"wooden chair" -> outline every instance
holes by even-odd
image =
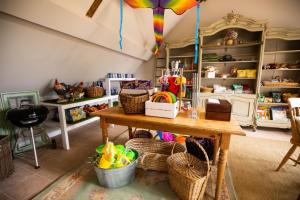
[[[277,171],[281,170],[280,169],[289,159],[295,162],[295,166],[298,164],[300,164],[300,154],[296,160],[290,157],[293,154],[297,147],[300,147],[300,98],[290,98],[289,101],[289,111],[291,123],[292,137],[290,141],[292,145],[292,146],[287,153],[281,162],[276,170]]]

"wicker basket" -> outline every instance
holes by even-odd
[[[279,87],[277,86],[282,87],[297,87],[300,85],[296,82],[275,82],[267,81],[263,81],[263,85],[265,86],[272,87]]]
[[[188,153],[176,153],[169,157],[167,160],[169,172],[169,182],[172,189],[177,195],[181,200],[199,200],[203,198],[205,191],[208,179],[210,175],[211,171],[207,154],[202,146],[196,142],[195,142],[203,152],[206,158],[206,162],[201,161],[194,156]]]
[[[164,172],[168,171],[167,162],[166,162],[168,157],[174,153],[185,152],[186,152],[186,148],[182,145],[178,143],[174,142],[167,142],[145,138],[136,138],[130,140],[125,144],[126,148],[135,149],[133,150],[139,151],[138,152],[140,156],[138,162],[138,166],[136,167],[146,170],[152,170]]]
[[[102,97],[104,94],[104,89],[102,87],[92,86],[90,87],[88,87],[86,93],[87,97],[93,98],[96,97]]]
[[[149,100],[149,95],[148,93],[144,94],[130,94],[122,93],[120,92],[119,96],[121,104],[126,114],[134,114],[145,113],[145,102]]]
[[[6,178],[14,172],[14,167],[12,157],[12,152],[10,147],[10,143],[9,136],[1,136],[0,134],[0,179]]]

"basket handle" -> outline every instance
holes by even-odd
[[[176,142],[174,142],[174,144],[172,148],[171,155],[175,154],[174,153],[174,151],[176,144]]]
[[[144,167],[144,161],[147,156],[148,155],[144,153],[141,157],[141,164],[140,162],[142,169],[146,170],[148,169]]]
[[[206,160],[207,166],[207,177],[209,174],[210,168],[209,159],[207,154],[205,150],[200,143],[199,143],[193,138],[191,138],[191,141],[197,145],[201,150],[204,154]]]

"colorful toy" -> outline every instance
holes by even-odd
[[[157,92],[157,93],[153,95],[152,100],[152,102],[157,102],[172,103],[176,103],[176,99],[177,100],[175,95],[170,93],[171,92]]]
[[[106,144],[102,144],[96,148],[96,152],[98,153],[98,156],[96,160],[96,166],[99,168],[105,169],[114,168],[118,168],[123,167],[128,165],[132,162],[137,159],[137,154],[135,151],[129,150],[127,151],[124,145],[115,145],[111,142],[107,142]]]
[[[124,0],[127,4],[134,8],[153,8],[153,17],[155,37],[156,41],[155,54],[158,54],[159,49],[163,41],[164,16],[165,9],[172,9],[175,14],[180,15],[184,13],[187,10],[197,5],[197,12],[195,33],[195,63],[197,63],[198,55],[198,33],[200,18],[200,2],[204,1],[206,0]],[[120,0],[120,37],[120,47],[122,50],[122,33],[123,11],[123,0]]]

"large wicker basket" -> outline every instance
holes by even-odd
[[[137,138],[129,140],[126,144],[125,143],[126,148],[137,150],[140,156],[138,162],[138,166],[136,167],[146,170],[152,170],[164,172],[168,171],[167,160],[168,157],[174,153],[185,152],[186,152],[186,148],[182,145],[178,143],[174,142],[166,142],[152,139],[144,138]]]
[[[200,160],[194,156],[188,153],[176,153],[170,156],[167,160],[169,172],[169,182],[172,189],[177,195],[181,200],[199,200],[203,198],[205,191],[207,183],[211,170],[208,157],[203,147],[199,143],[195,142],[203,152],[206,158],[206,162]]]
[[[145,102],[149,100],[149,95],[148,93],[144,94],[128,94],[120,92],[119,96],[121,104],[126,114],[134,114],[145,113]]]
[[[14,172],[14,167],[12,157],[12,152],[10,147],[10,143],[9,136],[1,136],[0,134],[0,179],[6,178]]]

